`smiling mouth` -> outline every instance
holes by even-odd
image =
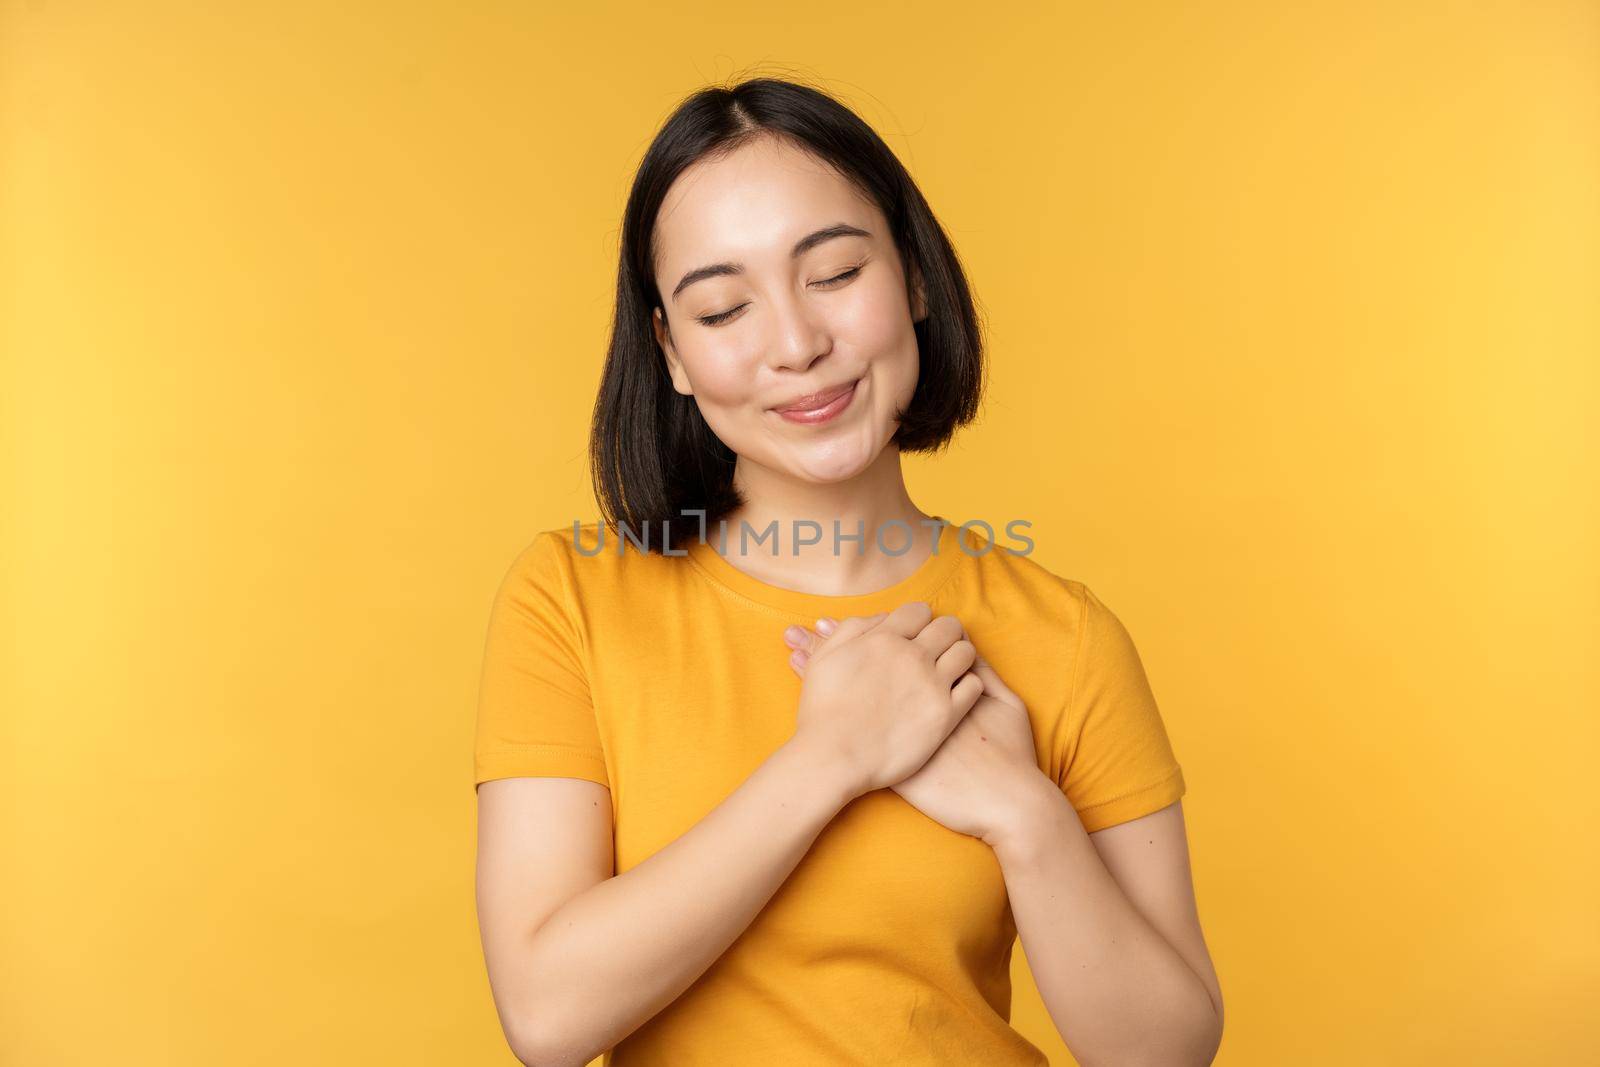
[[[854,389],[859,380],[857,379],[834,388],[806,396],[788,405],[771,409],[781,414],[811,414],[819,411]]]
[[[788,422],[809,425],[819,425],[830,422],[852,405],[862,379],[858,378],[844,386],[819,394],[798,403],[809,405],[804,407],[793,405],[772,410]]]

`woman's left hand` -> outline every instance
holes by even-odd
[[[919,770],[891,787],[908,802],[945,827],[994,844],[1018,820],[1029,789],[1043,776],[1037,760],[1028,711],[1020,698],[1008,687],[980,652],[971,670],[983,683],[985,692]],[[803,677],[808,656],[827,638],[820,633],[796,625],[785,632],[784,641],[791,648],[790,667]],[[831,632],[839,621],[826,618],[818,620],[819,631]]]

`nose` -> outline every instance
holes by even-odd
[[[803,371],[831,350],[831,337],[820,316],[814,315],[804,298],[791,295],[776,302],[774,321],[775,334],[770,345],[769,363],[774,368]]]

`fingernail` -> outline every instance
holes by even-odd
[[[816,622],[816,630],[824,636],[832,635],[836,627],[836,623],[832,620],[828,618],[819,618]]]
[[[784,634],[785,643],[792,645],[798,645],[804,638],[804,633],[803,629],[797,626],[791,625],[785,629]]]

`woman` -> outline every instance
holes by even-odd
[[[1132,641],[1114,614],[1083,585],[915,506],[902,479],[901,453],[936,450],[976,414],[983,378],[977,318],[956,256],[916,187],[887,146],[850,110],[809,86],[763,79],[696,93],[672,115],[642,160],[625,213],[614,328],[594,419],[590,453],[606,521],[542,531],[514,561],[495,599],[486,648],[475,753],[479,808],[478,906],[491,991],[511,1047],[525,1063],[582,1064],[607,1049],[606,1064],[1046,1064],[1043,1053],[1010,1027],[1009,955],[1017,935],[1063,1039],[1083,1063],[1210,1063],[1221,1034],[1221,997],[1196,916],[1180,802],[1185,786]]]

